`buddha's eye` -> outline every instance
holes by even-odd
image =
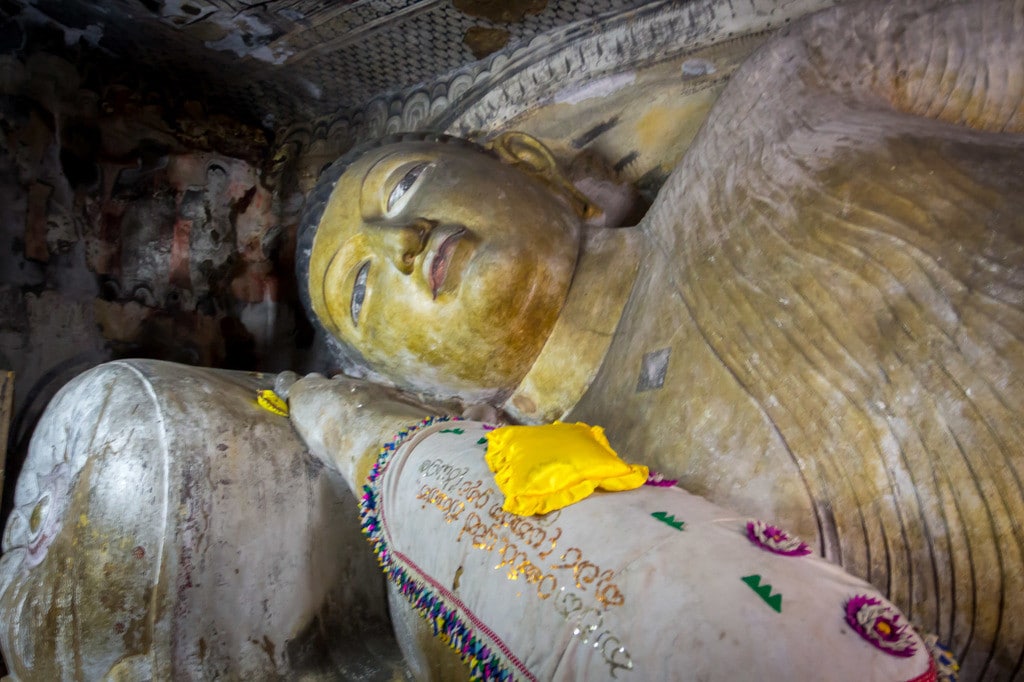
[[[370,262],[366,261],[360,267],[357,273],[354,283],[351,297],[350,308],[351,317],[354,325],[358,327],[359,317],[365,296],[367,279]]]
[[[413,167],[403,176],[392,190],[387,201],[387,212],[391,213],[395,211],[401,199],[414,185],[421,174],[429,164],[425,162],[417,164]]]

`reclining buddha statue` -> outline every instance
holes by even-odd
[[[646,486],[647,468],[620,462],[591,429],[570,425],[575,441],[603,458],[586,472],[609,490],[533,517],[509,513],[482,456],[495,425],[461,419],[369,382],[311,375],[297,381],[207,370],[158,361],[136,360],[103,364],[70,382],[47,408],[33,439],[0,563],[0,643],[13,680],[332,679],[388,682],[407,679],[560,680],[735,679],[755,670],[760,678],[935,682],[939,668],[932,646],[878,590],[816,556],[807,544],[767,522],[746,519],[676,488]],[[568,464],[565,439],[539,453],[557,467]],[[359,528],[365,531],[388,580],[388,595]],[[274,401],[271,385],[289,402]]]
[[[701,658],[671,636],[673,627],[707,649],[712,672],[735,680],[737,660],[770,678],[815,664],[793,641],[825,636],[819,678],[935,679],[912,623],[952,644],[966,679],[1019,678],[1024,660],[1024,444],[1022,268],[1024,264],[1023,5],[1015,1],[910,0],[899,4],[849,2],[792,25],[758,51],[735,75],[640,225],[629,228],[594,227],[595,202],[566,179],[544,144],[512,131],[477,145],[436,135],[390,138],[347,155],[326,170],[310,199],[298,245],[299,283],[312,316],[327,333],[336,364],[371,382],[439,400],[429,407],[374,384],[314,378],[277,382],[292,411],[256,404],[270,379],[145,362],[113,363],[84,376],[60,395],[40,423],[20,483],[0,562],[0,645],[16,679],[268,678],[301,676],[383,680],[413,675],[451,680],[453,669],[495,679],[556,671],[563,679],[622,678],[667,651],[703,671]],[[484,614],[508,556],[495,554],[526,526],[486,505],[454,519],[452,491],[423,492],[405,476],[451,485],[465,505],[479,494],[446,476],[480,456],[492,417],[450,429],[423,427],[386,468],[376,454],[393,433],[456,402],[488,405],[509,421],[597,423],[623,458],[678,480],[683,490],[650,488],[592,496],[554,516],[528,517],[532,542],[507,575],[509,611],[465,626],[467,614]],[[819,578],[835,624],[777,630],[787,646],[744,649],[794,609],[810,608]],[[693,582],[673,592],[670,579],[689,552],[710,555],[683,574]],[[386,595],[369,551],[355,533],[362,522],[391,581]],[[874,662],[860,669],[835,653],[849,645]],[[342,477],[362,496],[360,481],[371,480],[360,518]],[[398,543],[420,543],[436,531],[438,540],[420,559]],[[776,555],[745,539],[750,518],[753,537],[801,556]],[[579,556],[551,542],[556,528],[572,534]],[[397,639],[381,634],[388,598]],[[716,548],[739,562],[716,572]],[[558,549],[554,567],[536,560]],[[615,604],[613,582],[631,605]],[[747,639],[734,635],[750,613]]]
[[[349,371],[435,397],[489,402],[526,424],[562,419],[603,425],[617,450],[674,478],[685,488],[739,512],[776,520],[810,541],[817,551],[880,588],[920,626],[952,641],[969,679],[1019,675],[1024,657],[1024,383],[1024,221],[1023,5],[1013,2],[917,2],[849,4],[815,15],[772,40],[737,72],[640,225],[630,229],[587,228],[591,206],[562,175],[544,145],[521,133],[501,134],[482,146],[441,138],[394,138],[346,155],[325,172],[310,202],[299,244],[300,278],[310,311],[334,341],[336,357]]]

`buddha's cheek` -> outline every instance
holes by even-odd
[[[471,392],[511,390],[520,381],[534,361],[555,322],[571,278],[571,263],[525,254],[517,259],[502,251],[480,253],[461,274],[460,287],[430,300],[403,281],[373,291],[367,305],[368,314],[357,345],[376,369],[403,385],[430,392],[458,393],[467,398]]]
[[[567,294],[575,262],[573,254],[551,253],[535,245],[528,251],[508,254],[501,258],[483,260],[475,269],[479,275],[471,278],[461,293],[461,303],[465,310],[463,323],[468,333],[480,339],[496,353],[524,354],[521,363],[531,365],[558,317]]]
[[[404,385],[427,391],[454,392],[500,389],[513,386],[528,366],[539,347],[527,349],[511,346],[502,326],[500,316],[479,319],[488,328],[477,326],[478,319],[466,316],[464,308],[456,311],[439,308],[429,319],[419,319],[411,314],[398,312],[390,318],[390,324],[365,335],[367,355],[374,367]]]

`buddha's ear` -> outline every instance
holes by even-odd
[[[593,205],[568,179],[563,173],[548,148],[537,139],[525,133],[514,131],[509,131],[500,134],[485,145],[498,156],[501,161],[543,181],[567,199],[574,210],[582,219],[587,220],[599,214],[601,210]]]
[[[548,148],[541,142],[535,138],[525,133],[514,131],[502,133],[486,144],[505,163],[511,165],[531,174],[547,176],[559,172],[557,164]]]

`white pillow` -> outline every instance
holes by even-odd
[[[934,681],[935,667],[922,641],[897,610],[870,586],[811,554],[810,548],[769,525],[744,519],[680,489],[646,486],[626,492],[600,493],[545,516],[522,517],[501,510],[502,498],[484,461],[488,426],[473,421],[428,421],[385,447],[363,496],[363,524],[390,581],[435,632],[464,658],[474,679],[579,680],[837,680]]]

